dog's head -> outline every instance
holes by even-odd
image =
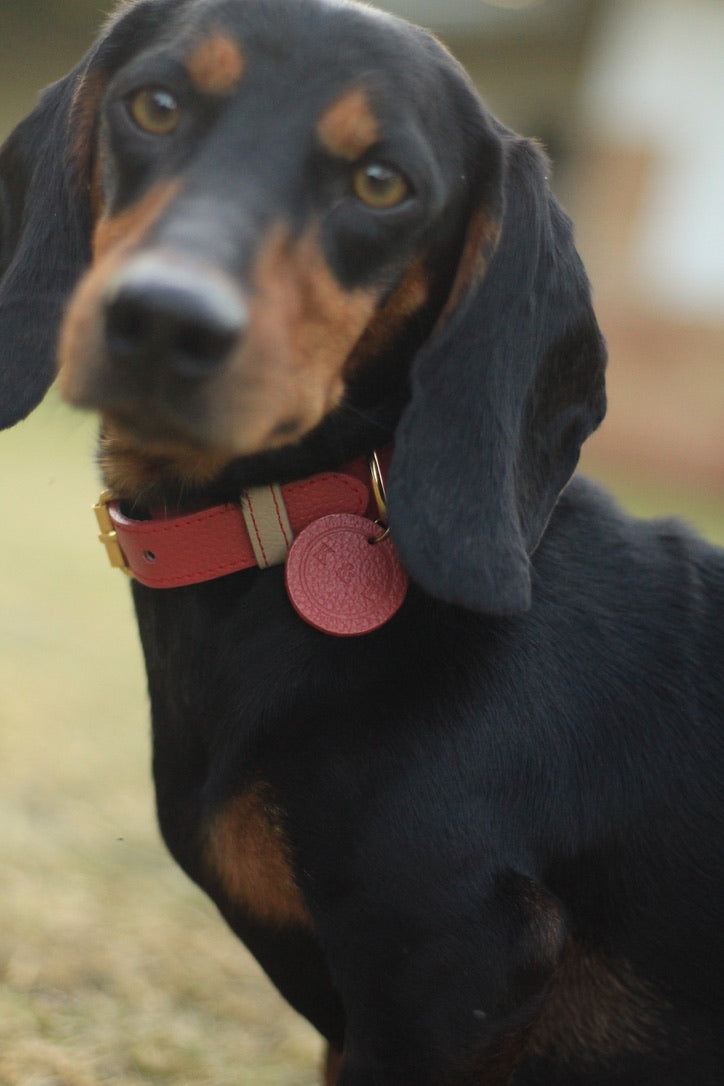
[[[425,32],[356,4],[323,0],[141,0],[123,7],[78,69],[45,92],[37,108],[13,133],[0,154],[0,346],[3,381],[0,421],[7,426],[33,408],[51,381],[59,358],[61,392],[72,403],[101,412],[108,480],[130,498],[168,479],[198,484],[216,477],[234,460],[303,465],[306,448],[328,445],[349,457],[395,434],[388,507],[397,546],[413,577],[434,594],[478,610],[513,611],[527,607],[530,591],[529,558],[577,461],[580,445],[604,414],[604,352],[568,221],[548,192],[543,155],[493,121],[455,61]]]

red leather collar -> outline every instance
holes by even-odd
[[[171,588],[203,582],[261,564],[257,559],[261,539],[251,539],[255,533],[253,517],[245,516],[240,503],[227,503],[184,515],[155,517],[148,520],[134,520],[121,513],[120,503],[112,493],[105,491],[95,508],[101,532],[100,539],[105,545],[112,565],[120,568],[146,586],[154,588]],[[291,527],[292,538],[314,521],[330,513],[351,513],[375,518],[378,514],[367,459],[358,459],[337,472],[324,473],[279,487],[288,518],[281,532]],[[384,475],[388,467],[391,449],[379,455]]]

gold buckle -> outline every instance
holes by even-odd
[[[93,507],[100,531],[98,538],[105,547],[111,566],[120,569],[129,576],[133,576],[132,572],[128,566],[120,544],[107,506],[117,498],[112,490],[104,490]]]

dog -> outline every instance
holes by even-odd
[[[605,350],[569,221],[548,190],[545,154],[492,119],[457,63],[428,32],[346,0],[137,0],[122,6],[76,69],[46,91],[0,152],[2,424],[10,425],[33,409],[58,371],[64,398],[101,416],[100,463],[107,490],[96,510],[110,560],[131,575],[152,705],[154,773],[160,829],[174,858],[214,901],[284,996],[327,1040],[326,1086],[716,1086],[722,1072],[722,797],[717,774],[722,752],[724,557],[676,521],[636,522],[575,470],[581,444],[603,419]]]

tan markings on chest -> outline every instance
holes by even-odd
[[[619,1054],[652,1051],[661,1035],[664,1002],[648,984],[636,976],[626,962],[610,962],[572,942],[566,948],[550,994],[529,1036],[528,1051],[530,1055],[550,1057],[570,1063],[614,1057]]]
[[[219,884],[226,897],[256,920],[280,926],[292,925],[312,928],[312,921],[293,872],[289,846],[284,833],[280,810],[274,803],[265,784],[257,784],[246,792],[235,797],[213,816],[208,827],[206,856],[211,875]]]

